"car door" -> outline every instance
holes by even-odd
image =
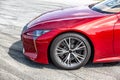
[[[114,30],[114,51],[116,55],[116,56],[120,56],[120,13],[119,13],[117,14],[116,14],[118,18],[118,19],[115,25]]]

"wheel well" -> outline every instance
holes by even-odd
[[[60,35],[67,33],[75,33],[81,35],[87,39],[90,44],[91,48],[91,54],[90,58],[88,62],[93,62],[94,56],[94,47],[92,41],[84,34],[79,32],[71,31],[67,31],[69,32],[65,32],[58,35],[52,40],[48,48],[48,58],[49,62],[51,62],[50,53],[49,55],[50,51],[50,48],[52,43],[54,39]]]

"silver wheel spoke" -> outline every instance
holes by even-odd
[[[63,62],[69,64],[70,59],[70,55],[72,54],[68,54],[63,60]]]
[[[85,58],[82,56],[77,55],[79,56],[77,57],[83,60]]]
[[[57,58],[60,62],[62,62],[63,65],[70,67],[81,64],[84,60],[86,55],[86,47],[83,41],[79,40],[78,38],[72,37],[69,37],[65,38],[59,42],[56,48],[56,52]]]
[[[79,57],[78,58],[83,60],[84,59],[84,55],[81,55],[77,53],[75,53],[73,54],[77,56],[75,57]]]
[[[71,49],[71,40],[70,42],[71,38],[69,38],[69,49]]]
[[[59,55],[63,55],[69,52],[60,52],[56,54]]]
[[[71,65],[71,55],[70,53],[68,59],[67,64],[70,65]]]
[[[56,55],[62,55],[69,52],[70,51],[68,51],[63,48],[58,47],[56,51],[61,51],[56,53],[58,54]]]
[[[86,47],[84,46],[80,46],[82,47],[78,47],[72,50],[75,50],[73,51],[84,49]]]
[[[67,39],[64,39],[65,43],[70,50],[70,48],[71,44],[70,39],[69,37],[68,41],[67,43]]]
[[[81,62],[76,54],[72,53],[72,54],[74,57],[76,61],[77,59],[76,63],[78,61],[80,64]]]
[[[58,51],[66,52],[67,50],[63,48],[58,47],[57,50]]]
[[[83,43],[84,42],[80,42],[75,48],[76,49],[80,47]]]

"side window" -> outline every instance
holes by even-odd
[[[116,13],[120,12],[120,0],[110,0],[105,4],[109,7],[111,8],[109,10],[113,12],[117,12]]]
[[[103,12],[112,13],[119,13],[120,11],[120,0],[106,0],[102,2],[97,4],[91,8],[93,9],[99,12]],[[98,11],[98,10],[99,10],[100,11]]]
[[[120,10],[120,4],[116,5],[111,8],[119,8]]]
[[[120,5],[120,0],[110,0],[106,3],[104,4],[107,5],[107,6],[113,8],[111,7],[116,7]]]

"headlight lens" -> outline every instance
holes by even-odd
[[[46,33],[50,31],[51,30],[36,30],[34,31],[26,34],[29,36],[37,37],[41,36],[41,35]]]

